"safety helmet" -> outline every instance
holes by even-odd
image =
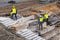
[[[40,15],[39,18],[40,16],[40,18],[44,16]]]
[[[44,14],[45,12],[45,10],[40,10],[40,14]]]

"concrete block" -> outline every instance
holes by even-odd
[[[0,21],[8,20],[9,18],[4,17],[0,17]]]
[[[13,23],[15,22],[11,19],[7,19],[9,20],[2,21],[1,23],[8,26]]]

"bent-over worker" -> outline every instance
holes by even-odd
[[[13,20],[14,15],[17,21],[17,10],[13,4],[13,6],[11,12],[11,17]]]
[[[49,25],[48,18],[49,18],[47,13],[45,13],[44,16],[44,20],[47,24],[48,25]]]

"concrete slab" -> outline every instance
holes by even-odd
[[[24,30],[17,31],[16,34],[19,36],[21,36],[27,39],[27,40],[46,40],[44,39],[36,34],[37,33],[33,33],[32,31],[28,29],[24,29]],[[27,36],[27,34],[28,34],[28,35]],[[38,39],[38,38],[39,38],[40,39]]]
[[[6,20],[10,19],[5,17],[0,17],[0,22]]]

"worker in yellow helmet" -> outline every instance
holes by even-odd
[[[11,16],[12,20],[14,15],[17,21],[17,10],[13,4],[11,12]]]
[[[49,25],[48,18],[49,18],[48,13],[44,13],[44,19],[48,26],[48,23]]]

